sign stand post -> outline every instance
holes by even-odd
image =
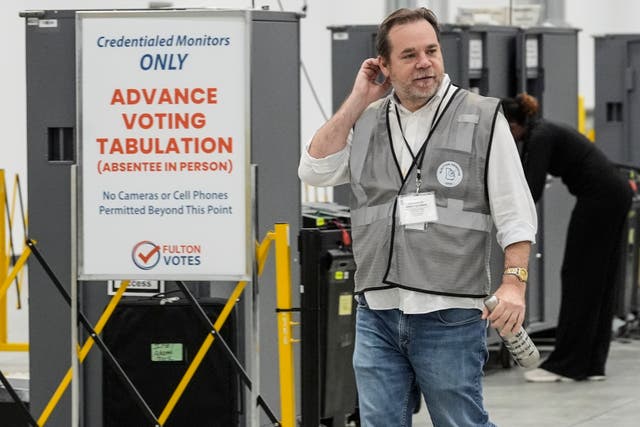
[[[78,354],[78,345],[79,341],[78,326],[78,293],[77,258],[78,254],[77,249],[77,186],[77,165],[71,165],[70,175],[71,179],[71,185],[70,200],[71,208],[70,212],[71,218],[71,239],[70,244],[71,248],[70,252],[71,258],[71,271],[70,275],[71,281],[70,285],[71,293],[70,315],[71,327],[70,336],[72,379],[76,380],[71,382],[71,427],[79,427],[80,399],[79,393],[80,374]]]
[[[251,361],[251,376],[253,379],[253,384],[250,395],[251,400],[250,405],[250,427],[259,427],[259,411],[256,411],[260,389],[260,359],[259,354],[260,350],[259,333],[259,292],[257,266],[255,259],[255,251],[252,251],[254,255],[252,265],[253,270],[252,275],[251,287],[252,291],[251,302],[251,331],[252,335],[251,340],[252,348],[249,349]],[[253,241],[257,242],[258,218],[257,205],[257,190],[258,186],[257,179],[257,165],[251,165],[251,193],[252,219],[252,237]]]

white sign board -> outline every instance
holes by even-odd
[[[76,33],[77,61],[79,180],[79,277],[85,280],[113,279],[242,280],[250,278],[250,257],[249,111],[249,26],[246,11],[129,11],[125,12],[78,12]]]

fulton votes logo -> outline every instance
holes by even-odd
[[[454,187],[460,184],[463,178],[463,173],[462,169],[459,164],[453,161],[445,161],[438,167],[437,172],[437,179],[439,183],[446,187]]]
[[[139,268],[143,270],[149,270],[155,267],[159,263],[161,255],[159,246],[150,241],[141,241],[134,246],[132,253],[133,263]]]
[[[144,240],[135,244],[132,251],[132,259],[134,264],[139,268],[143,270],[149,270],[155,268],[158,264],[168,266],[197,266],[201,264],[201,253],[202,249],[200,244],[156,244],[148,240]]]

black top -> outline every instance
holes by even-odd
[[[560,177],[570,193],[577,197],[593,197],[600,198],[622,190],[620,186],[628,186],[614,166],[596,146],[578,131],[566,125],[541,119],[530,124],[523,144],[521,154],[525,175],[533,197],[536,202],[541,198],[544,189],[547,174]]]

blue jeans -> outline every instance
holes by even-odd
[[[486,321],[482,320],[480,311],[473,309],[449,309],[426,314],[404,314],[398,310],[370,310],[363,296],[357,295],[358,305],[356,319],[356,339],[353,361],[359,397],[359,408],[362,427],[407,427],[412,425],[412,415],[422,391],[434,427],[470,427],[493,426],[483,406],[482,393],[483,367],[488,357],[486,345]]]

